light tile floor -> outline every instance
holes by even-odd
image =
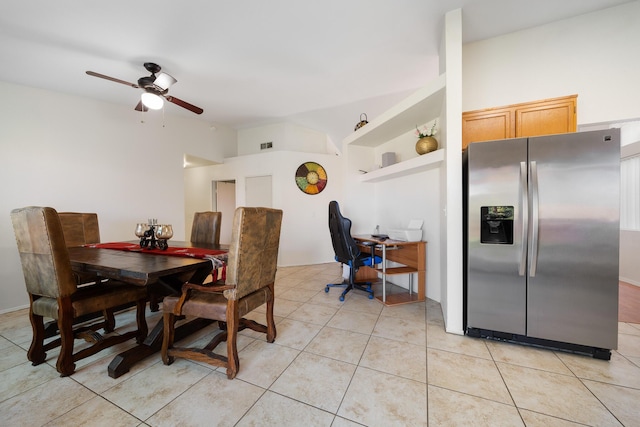
[[[240,372],[234,381],[227,380],[224,370],[182,359],[169,366],[163,365],[158,354],[148,358],[118,379],[107,377],[107,367],[114,354],[134,345],[126,343],[79,362],[74,376],[62,378],[54,370],[56,351],[49,352],[47,363],[34,367],[25,358],[32,331],[25,310],[0,315],[0,424],[10,426],[307,426],[541,426],[640,426],[640,325],[619,323],[619,349],[613,352],[611,361],[595,360],[589,357],[445,333],[440,304],[431,301],[387,308],[357,291],[351,292],[343,303],[338,300],[339,288],[324,293],[325,284],[338,280],[342,271],[336,263],[310,266],[279,268],[276,286],[276,316],[278,335],[275,344],[266,343],[263,335],[246,330],[239,337]],[[117,333],[135,324],[131,310],[117,315]],[[203,342],[215,331],[212,325],[184,341]],[[262,321],[264,314],[263,307],[247,316]],[[148,314],[151,326],[159,317],[159,313]]]

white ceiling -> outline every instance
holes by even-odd
[[[203,108],[205,112],[200,116],[168,103],[164,112],[185,115],[238,128],[274,121],[296,119],[300,122],[315,114],[317,123],[328,122],[330,114],[344,114],[340,106],[361,102],[390,101],[423,85],[438,74],[438,49],[443,16],[449,10],[462,8],[464,42],[475,41],[628,2],[624,0],[240,0],[233,1],[213,0],[172,1],[168,0],[105,1],[47,0],[5,1],[0,8],[0,80],[129,106],[137,105],[141,90],[86,75],[85,71],[90,70],[134,83],[148,73],[143,67],[143,62],[155,62],[179,81],[170,88],[169,94]],[[359,120],[359,112],[347,120],[355,125]]]

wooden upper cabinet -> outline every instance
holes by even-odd
[[[515,137],[515,112],[507,108],[498,108],[494,109],[472,111],[463,113],[462,119],[463,123],[462,132],[462,144],[463,150],[470,142],[477,142],[495,140]]]
[[[509,138],[575,132],[577,127],[577,95],[550,99],[501,107],[464,112],[462,118],[462,148],[465,149],[469,143]]]
[[[516,111],[516,136],[534,136],[563,133],[575,132],[577,125],[577,95],[573,96],[541,101],[520,107]]]

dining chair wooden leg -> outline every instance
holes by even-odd
[[[45,329],[43,316],[35,315],[31,309],[29,315],[32,328],[32,339],[31,344],[27,353],[28,360],[31,361],[33,366],[43,363],[46,359],[46,353],[44,349],[44,345]]]
[[[237,306],[237,300],[228,300],[227,305],[227,319],[228,321],[226,325],[227,343],[227,375],[228,379],[234,379],[239,369],[239,360],[237,348],[237,340],[239,324],[239,316]]]
[[[273,343],[275,340],[277,334],[275,325],[274,316],[274,284],[272,283],[269,287],[271,292],[271,296],[267,301],[266,310],[266,314],[267,330],[266,339],[268,343]]]
[[[73,374],[75,370],[75,364],[73,360],[74,333],[72,329],[73,327],[73,317],[70,313],[69,315],[60,315],[58,321],[61,343],[60,352],[57,360],[56,367],[61,376],[68,376]]]
[[[163,315],[163,339],[162,343],[161,354],[162,360],[165,365],[170,365],[175,359],[175,357],[169,355],[169,349],[173,348],[173,344],[175,333],[175,316],[169,312],[165,312]]]

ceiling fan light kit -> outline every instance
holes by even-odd
[[[163,90],[168,90],[169,87],[177,82],[177,80],[168,74],[164,73],[160,73],[156,78],[153,84],[159,87]]]
[[[154,93],[146,92],[141,95],[141,100],[144,105],[149,108],[154,110],[158,110],[162,108],[164,103],[162,98]]]
[[[141,96],[141,100],[134,109],[138,111],[146,111],[147,108],[157,110],[162,108],[165,100],[193,112],[197,114],[203,114],[203,109],[173,96],[167,95],[169,87],[178,81],[168,74],[160,72],[161,67],[154,63],[148,62],[143,64],[145,68],[152,75],[139,78],[136,84],[102,74],[91,71],[86,71],[86,74],[96,77],[144,90],[145,91]]]

